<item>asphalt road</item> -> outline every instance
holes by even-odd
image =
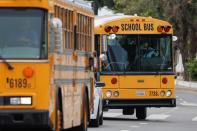
[[[147,119],[143,121],[141,121],[137,120],[135,116],[123,116],[121,112],[123,112],[120,110],[108,110],[110,111],[104,113],[104,125],[99,127],[100,128],[89,128],[88,131],[197,131],[197,91],[193,91],[185,89],[183,90],[178,89],[177,92],[177,107],[173,108],[148,108],[148,112]]]

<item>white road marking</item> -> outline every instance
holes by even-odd
[[[129,126],[132,128],[139,128],[141,126],[137,126],[133,125],[135,126]]]
[[[129,130],[119,130],[122,131],[131,131]]]
[[[197,104],[193,103],[188,103],[190,102],[182,101],[184,102],[180,103],[181,105],[186,106],[196,106],[197,108]]]
[[[104,112],[103,116],[106,117],[117,117],[122,115],[122,113],[112,113],[106,112],[108,113]]]
[[[146,118],[149,120],[163,120],[169,117],[171,115],[159,114],[153,114],[149,116]]]
[[[197,116],[193,118],[192,121],[197,121]]]
[[[149,123],[138,123],[141,125],[147,125]]]
[[[163,114],[169,114],[174,111],[180,108],[178,107],[174,107],[176,108],[173,108]]]

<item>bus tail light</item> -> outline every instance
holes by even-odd
[[[167,84],[168,80],[165,76],[163,79],[162,77],[162,82],[163,84]]]
[[[32,68],[30,67],[26,67],[23,71],[23,75],[27,78],[31,78],[32,77],[34,72]]]
[[[114,26],[113,25],[112,30],[114,33],[118,32],[119,28],[118,26]]]
[[[164,26],[164,30],[165,32],[169,32],[171,28],[171,26]]]
[[[110,26],[106,26],[104,30],[105,30],[105,32],[109,33],[111,31],[112,27]]]
[[[164,26],[158,26],[157,29],[158,32],[163,32],[164,28]]]
[[[117,78],[112,78],[111,81],[112,84],[116,84],[117,82]]]

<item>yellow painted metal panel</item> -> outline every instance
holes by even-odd
[[[145,89],[150,88],[148,89],[153,88],[160,88],[160,76],[158,75],[140,75],[128,76],[124,75],[126,76],[119,76],[120,88],[129,88],[127,89],[137,88],[141,89],[142,88],[147,88]]]
[[[173,33],[172,26],[171,24],[165,21],[159,20],[160,19],[155,19],[151,17],[131,16],[113,16],[111,17],[105,17],[97,18],[95,21],[95,34],[106,34],[113,33],[112,31],[108,33],[105,32],[105,27],[108,26],[112,26],[110,27],[117,26],[119,27],[117,34],[162,34],[166,33],[167,34],[171,34]],[[172,28],[168,31],[170,32],[158,32],[157,29],[158,26],[169,26]]]
[[[25,7],[40,8],[49,9],[49,0],[0,0],[0,7]]]
[[[161,88],[174,88],[175,84],[174,77],[176,76],[172,75],[162,75],[161,78]],[[165,84],[162,83],[162,79],[164,78],[167,78],[167,83]]]
[[[105,87],[102,88],[119,88],[119,83],[118,76],[107,75],[105,76],[100,76],[100,80],[105,83]],[[111,81],[114,77],[115,78],[117,79],[117,83],[116,84],[112,84]]]

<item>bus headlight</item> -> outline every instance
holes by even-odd
[[[117,91],[115,91],[114,94],[115,97],[118,97],[119,96],[119,92]]]
[[[165,91],[161,91],[160,94],[163,98],[165,95]]]
[[[112,92],[111,91],[107,91],[106,93],[106,97],[110,98],[112,96]]]
[[[13,105],[31,105],[32,103],[32,98],[30,97],[10,97],[10,104]]]
[[[166,96],[169,97],[173,94],[172,93],[169,89],[166,93]]]

